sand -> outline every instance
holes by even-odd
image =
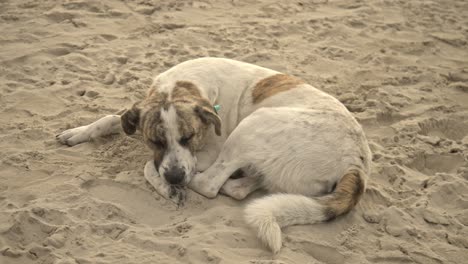
[[[468,1],[432,1],[341,0],[287,1],[261,0],[206,1],[157,0],[101,1],[2,0],[0,6],[0,264],[57,263],[299,263],[467,263],[468,249]],[[374,155],[374,165],[368,188],[361,202],[351,213],[330,223],[289,227],[284,230],[284,247],[278,255],[272,256],[243,222],[242,209],[246,202],[264,194],[259,192],[240,203],[222,195],[211,201],[190,191],[186,206],[179,208],[159,197],[143,177],[143,166],[152,156],[136,136],[115,135],[72,147],[60,145],[53,136],[65,129],[85,124],[129,106],[143,97],[152,76],[182,61],[203,56],[214,56],[238,59],[293,74],[339,98],[365,127]]]

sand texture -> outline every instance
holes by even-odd
[[[283,1],[265,0],[199,1],[163,0],[72,0],[0,0],[0,264],[54,263],[58,264],[131,263],[257,263],[337,264],[344,263],[468,263],[468,1],[344,0]],[[143,177],[143,166],[152,156],[137,136],[116,135],[71,147],[60,145],[54,136],[65,129],[87,124],[103,116],[130,106],[143,97],[153,76],[180,62],[202,56],[226,57],[257,64],[295,75],[339,98],[365,127],[374,156],[374,165],[369,185],[361,202],[351,213],[330,223],[286,228],[283,234],[283,250],[273,257],[243,222],[242,209],[247,201],[264,194],[258,192],[240,203],[222,195],[210,201],[192,191],[183,209],[159,197]]]

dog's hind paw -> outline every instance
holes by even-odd
[[[90,140],[90,134],[88,131],[88,126],[81,126],[79,127],[78,127],[66,130],[57,135],[56,134],[56,139],[61,143],[69,146],[73,146]]]

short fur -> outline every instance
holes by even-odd
[[[144,139],[154,152],[154,159],[145,165],[145,177],[158,193],[180,205],[185,199],[184,184],[211,199],[221,192],[237,199],[242,199],[258,188],[263,188],[274,194],[253,201],[245,208],[245,220],[257,233],[259,238],[275,253],[281,249],[281,228],[289,225],[314,223],[328,221],[351,210],[358,202],[364,191],[370,170],[371,155],[366,138],[360,125],[338,100],[297,78],[258,66],[228,59],[214,58],[201,58],[179,64],[156,77],[146,99],[137,103],[121,117],[117,115],[107,116],[91,124],[65,131],[57,137],[63,144],[74,145],[86,141],[91,138],[121,131],[120,124],[128,135],[141,130]],[[244,171],[245,177],[230,178],[240,170]],[[218,114],[212,107],[216,104],[222,105]],[[174,184],[175,179],[182,179],[182,183]]]
[[[260,103],[262,101],[268,98],[273,96],[278,93],[282,92],[298,87],[297,85],[305,83],[300,79],[289,75],[283,74],[276,74],[266,78],[258,82],[253,89],[252,94],[252,99],[254,104]]]
[[[358,170],[350,170],[344,175],[338,183],[334,192],[330,195],[325,196],[321,201],[325,209],[324,213],[327,221],[335,218],[338,216],[348,212],[357,204],[361,197],[364,191],[365,187],[361,174]]]

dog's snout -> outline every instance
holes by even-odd
[[[172,185],[180,184],[182,183],[185,177],[185,173],[183,169],[179,167],[172,167],[172,168],[165,172],[164,177],[169,184],[174,184]]]
[[[154,161],[154,165],[157,170],[159,169],[160,163],[159,161],[155,160]]]

